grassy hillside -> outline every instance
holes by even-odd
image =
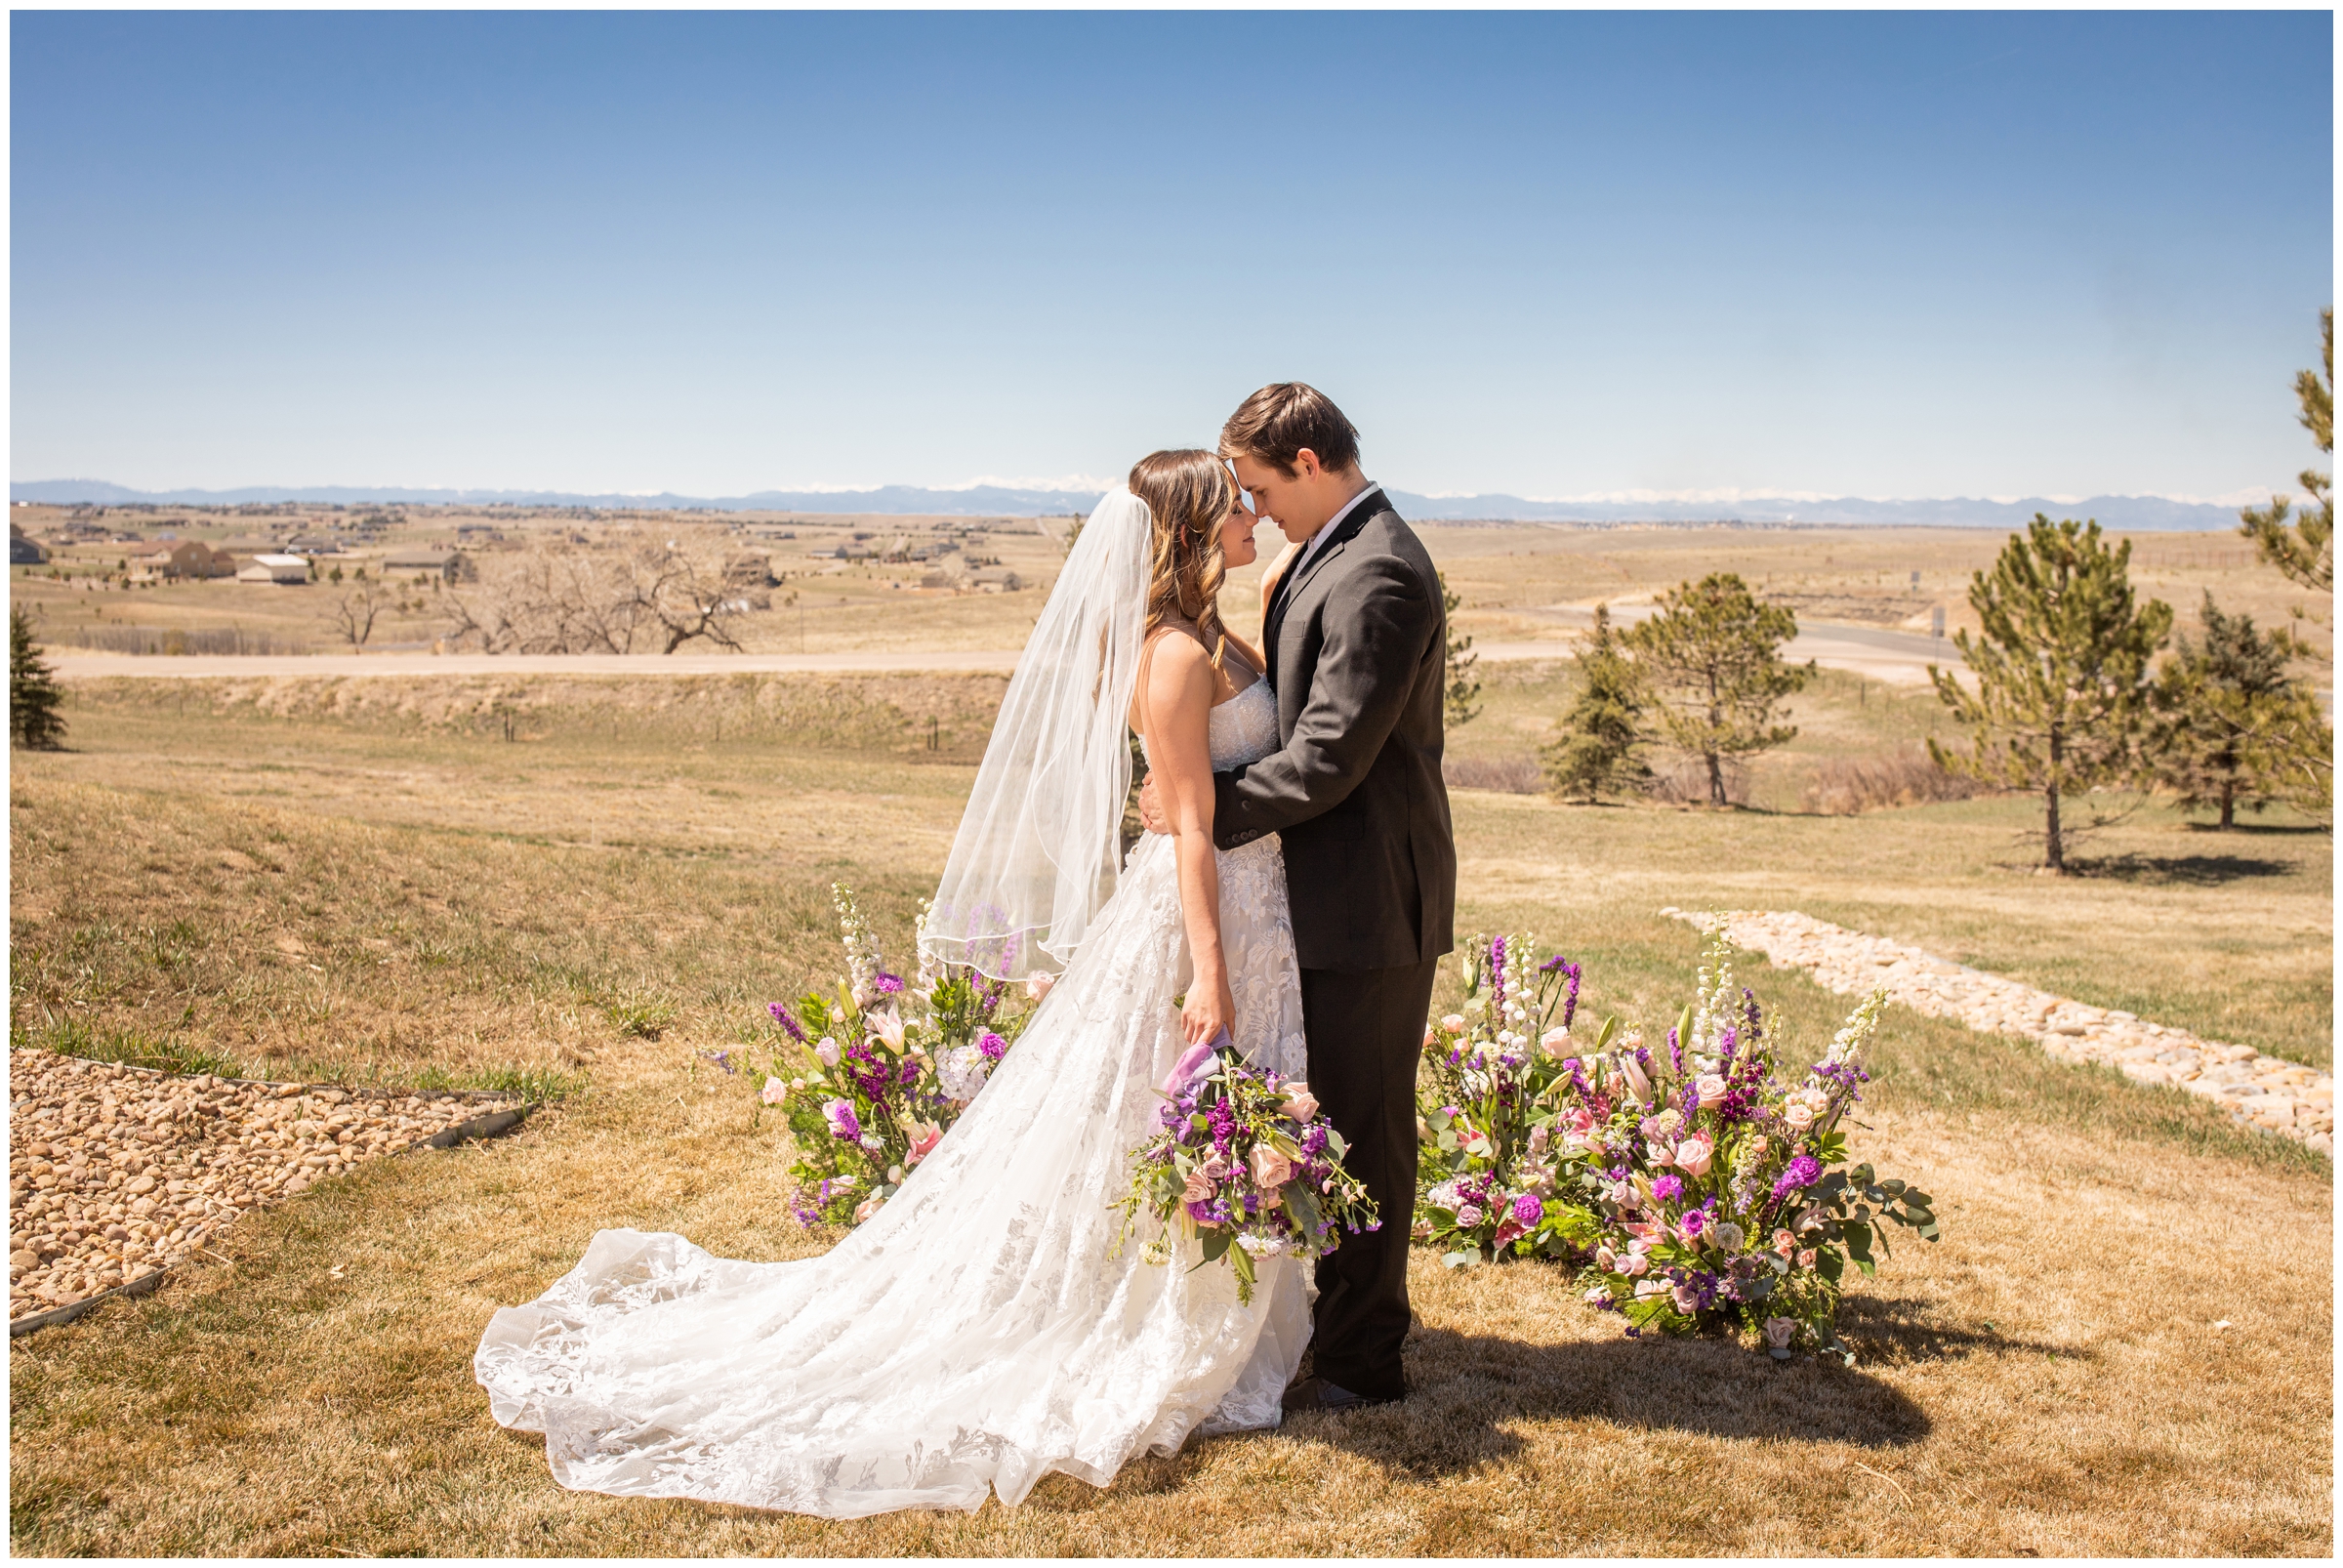
[[[1891,1008],[1861,1147],[1944,1199],[1945,1242],[1905,1247],[1848,1304],[1855,1370],[1777,1364],[1721,1342],[1632,1344],[1538,1265],[1449,1272],[1418,1257],[1409,1403],[1138,1462],[1104,1493],[1056,1477],[1024,1509],[844,1523],[561,1493],[535,1443],[493,1426],[468,1365],[489,1312],[541,1291],[606,1225],[677,1229],[729,1256],[798,1258],[833,1243],[787,1218],[784,1134],[697,1053],[751,1039],[764,1001],[836,970],[827,886],[852,881],[898,951],[945,853],[998,681],[552,682],[76,688],[72,752],[14,758],[11,1021],[25,1043],[227,1058],[256,1071],[388,1082],[555,1075],[585,1091],[503,1142],[380,1163],[237,1226],[210,1269],[12,1346],[12,1543],[20,1553],[2325,1553],[2331,1544],[2331,1168],[2319,1155],[2237,1130],[2202,1105]],[[2056,883],[2026,872],[2024,803],[1985,801],[1845,817],[1559,805],[1469,790],[1456,796],[1465,928],[1533,927],[1586,961],[1588,1007],[1653,1020],[1688,994],[1697,939],[1661,905],[1790,906],[2201,1032],[2322,1062],[2332,1024],[2327,841],[2283,827],[2219,838],[2145,811],[2090,846],[2095,875]],[[1824,1040],[1843,1005],[1795,975],[1758,971],[1754,983],[1797,1039]],[[1535,682],[1498,694],[1483,722],[1542,708]]]

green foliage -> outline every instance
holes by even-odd
[[[2220,828],[2231,829],[2240,804],[2257,812],[2280,799],[2316,813],[2331,803],[2333,734],[2309,684],[2289,678],[2285,665],[2298,646],[2284,630],[2260,635],[2249,616],[2221,613],[2208,591],[2202,602],[2203,642],[2182,639],[2161,667],[2155,691],[2156,717],[2148,752],[2154,773],[2190,809],[2214,808]]]
[[[1445,693],[1445,715],[1447,727],[1459,727],[1475,719],[1483,711],[1476,701],[1482,686],[1473,674],[1479,656],[1472,651],[1473,639],[1456,632],[1454,616],[1462,605],[1461,598],[1450,589],[1442,573],[1439,577],[1446,632],[1445,654],[1446,684]]]
[[[1597,605],[1593,637],[1577,652],[1576,663],[1582,685],[1578,696],[1562,721],[1560,735],[1541,749],[1545,773],[1555,795],[1596,802],[1606,790],[1614,792],[1648,779],[1650,770],[1640,755],[1646,738],[1644,717],[1649,699],[1633,662],[1625,655],[1613,629],[1607,605]]]
[[[2293,582],[2318,591],[2332,591],[2332,530],[2334,508],[2330,474],[2308,469],[2296,476],[2308,499],[2307,507],[2289,522],[2292,507],[2288,498],[2275,495],[2267,508],[2243,510],[2240,531],[2254,542],[2261,556]],[[2332,349],[2333,311],[2331,306],[2322,312],[2323,376],[2308,368],[2297,374],[2295,386],[2301,408],[2300,423],[2311,432],[2321,452],[2331,455],[2333,400]]]
[[[677,1016],[677,1009],[669,1000],[648,993],[631,992],[604,1003],[604,1011],[623,1036],[656,1041]]]
[[[20,606],[11,610],[11,740],[21,745],[49,751],[62,748],[66,725],[61,712],[65,694],[35,645],[30,620]]]
[[[1722,762],[1758,753],[1793,739],[1797,728],[1776,722],[1777,703],[1801,689],[1813,676],[1814,665],[1791,666],[1780,657],[1780,646],[1797,634],[1794,616],[1787,607],[1759,603],[1738,574],[1713,573],[1697,583],[1681,583],[1662,598],[1658,613],[1621,639],[1635,658],[1641,678],[1662,703],[1661,730],[1671,744],[1706,763],[1712,805],[1728,805]]]
[[[2140,741],[2151,713],[2150,661],[2168,637],[2173,611],[2158,599],[2138,605],[2128,578],[2129,541],[2109,550],[2097,522],[2052,521],[2039,513],[2025,533],[2011,535],[1991,573],[1974,573],[1968,599],[1983,623],[1978,640],[1962,630],[1953,640],[1980,687],[1971,694],[1948,672],[1929,667],[1936,689],[1955,720],[1975,732],[1971,750],[1956,753],[1931,738],[1929,752],[1940,766],[1994,784],[2040,792],[2045,800],[2045,870],[2066,871],[2061,803],[2065,796],[2136,777],[2142,769]]]
[[[213,1074],[226,1079],[247,1076],[238,1061],[167,1036],[153,1036],[135,1030],[100,1028],[78,1018],[56,1019],[45,1026],[30,1027],[12,1010],[10,1040],[12,1050],[43,1049],[73,1057],[183,1074]]]

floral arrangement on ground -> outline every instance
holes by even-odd
[[[1834,1326],[1847,1262],[1870,1274],[1895,1223],[1933,1243],[1939,1233],[1930,1196],[1852,1160],[1843,1125],[1870,1077],[1862,1059],[1877,1029],[1884,992],[1866,998],[1812,1065],[1797,1071],[1751,992],[1737,985],[1721,924],[1711,920],[1696,996],[1657,1050],[1611,1017],[1583,1044],[1573,1034],[1582,970],[1557,955],[1539,962],[1533,938],[1499,936],[1469,943],[1464,1007],[1427,1028],[1418,1121],[1423,1153],[1415,1236],[1449,1249],[1445,1260],[1459,1267],[1500,1257],[1545,1256],[1575,1269],[1592,1305],[1624,1315],[1629,1334],[1747,1331],[1784,1358],[1802,1348],[1852,1360]]]
[[[1339,1246],[1340,1233],[1377,1230],[1380,1222],[1361,1181],[1341,1166],[1346,1145],[1331,1125],[1318,1119],[1318,1104],[1305,1084],[1247,1065],[1236,1053],[1224,1029],[1213,1041],[1190,1045],[1158,1089],[1166,1102],[1159,1112],[1160,1130],[1130,1153],[1131,1186],[1120,1205],[1124,1217],[1123,1244],[1144,1216],[1157,1233],[1142,1246],[1145,1262],[1162,1265],[1193,1245],[1198,1255],[1192,1268],[1222,1261],[1234,1270],[1241,1301],[1251,1302],[1259,1261],[1282,1256],[1314,1257]]]
[[[764,1040],[770,1067],[749,1069],[760,1105],[781,1109],[800,1152],[790,1172],[798,1186],[793,1212],[802,1224],[860,1224],[879,1212],[980,1092],[1049,987],[1047,975],[1028,981],[1021,1006],[1007,983],[968,970],[923,962],[911,980],[886,970],[878,941],[845,885],[833,885],[847,970],[832,992],[808,991],[792,1004],[770,1003]]]

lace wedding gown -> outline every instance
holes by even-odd
[[[500,1424],[544,1432],[554,1476],[567,1487],[635,1496],[685,1497],[846,1518],[904,1508],[979,1508],[989,1489],[1012,1506],[1052,1470],[1102,1486],[1138,1451],[1172,1452],[1199,1426],[1209,1431],[1270,1427],[1311,1330],[1303,1266],[1291,1256],[1264,1262],[1250,1306],[1226,1265],[1144,1264],[1138,1235],[1114,1259],[1128,1150],[1155,1130],[1159,1083],[1184,1046],[1172,998],[1190,977],[1172,839],[1146,835],[1075,960],[971,1106],[885,1208],[823,1257],[772,1264],[718,1259],[676,1234],[600,1231],[579,1265],[534,1302],[496,1313],[473,1364]],[[1298,1078],[1305,1064],[1295,964],[1280,850],[1271,836],[1219,855],[1221,929],[1237,1010],[1236,1042],[1250,1061]],[[1209,715],[1213,765],[1225,769],[1265,756],[1278,745],[1275,699],[1259,680]]]

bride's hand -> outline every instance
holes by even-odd
[[[1235,1017],[1233,995],[1224,975],[1213,985],[1197,984],[1191,987],[1186,997],[1181,1014],[1183,1036],[1190,1045],[1208,1043],[1225,1029],[1233,1036]]]

